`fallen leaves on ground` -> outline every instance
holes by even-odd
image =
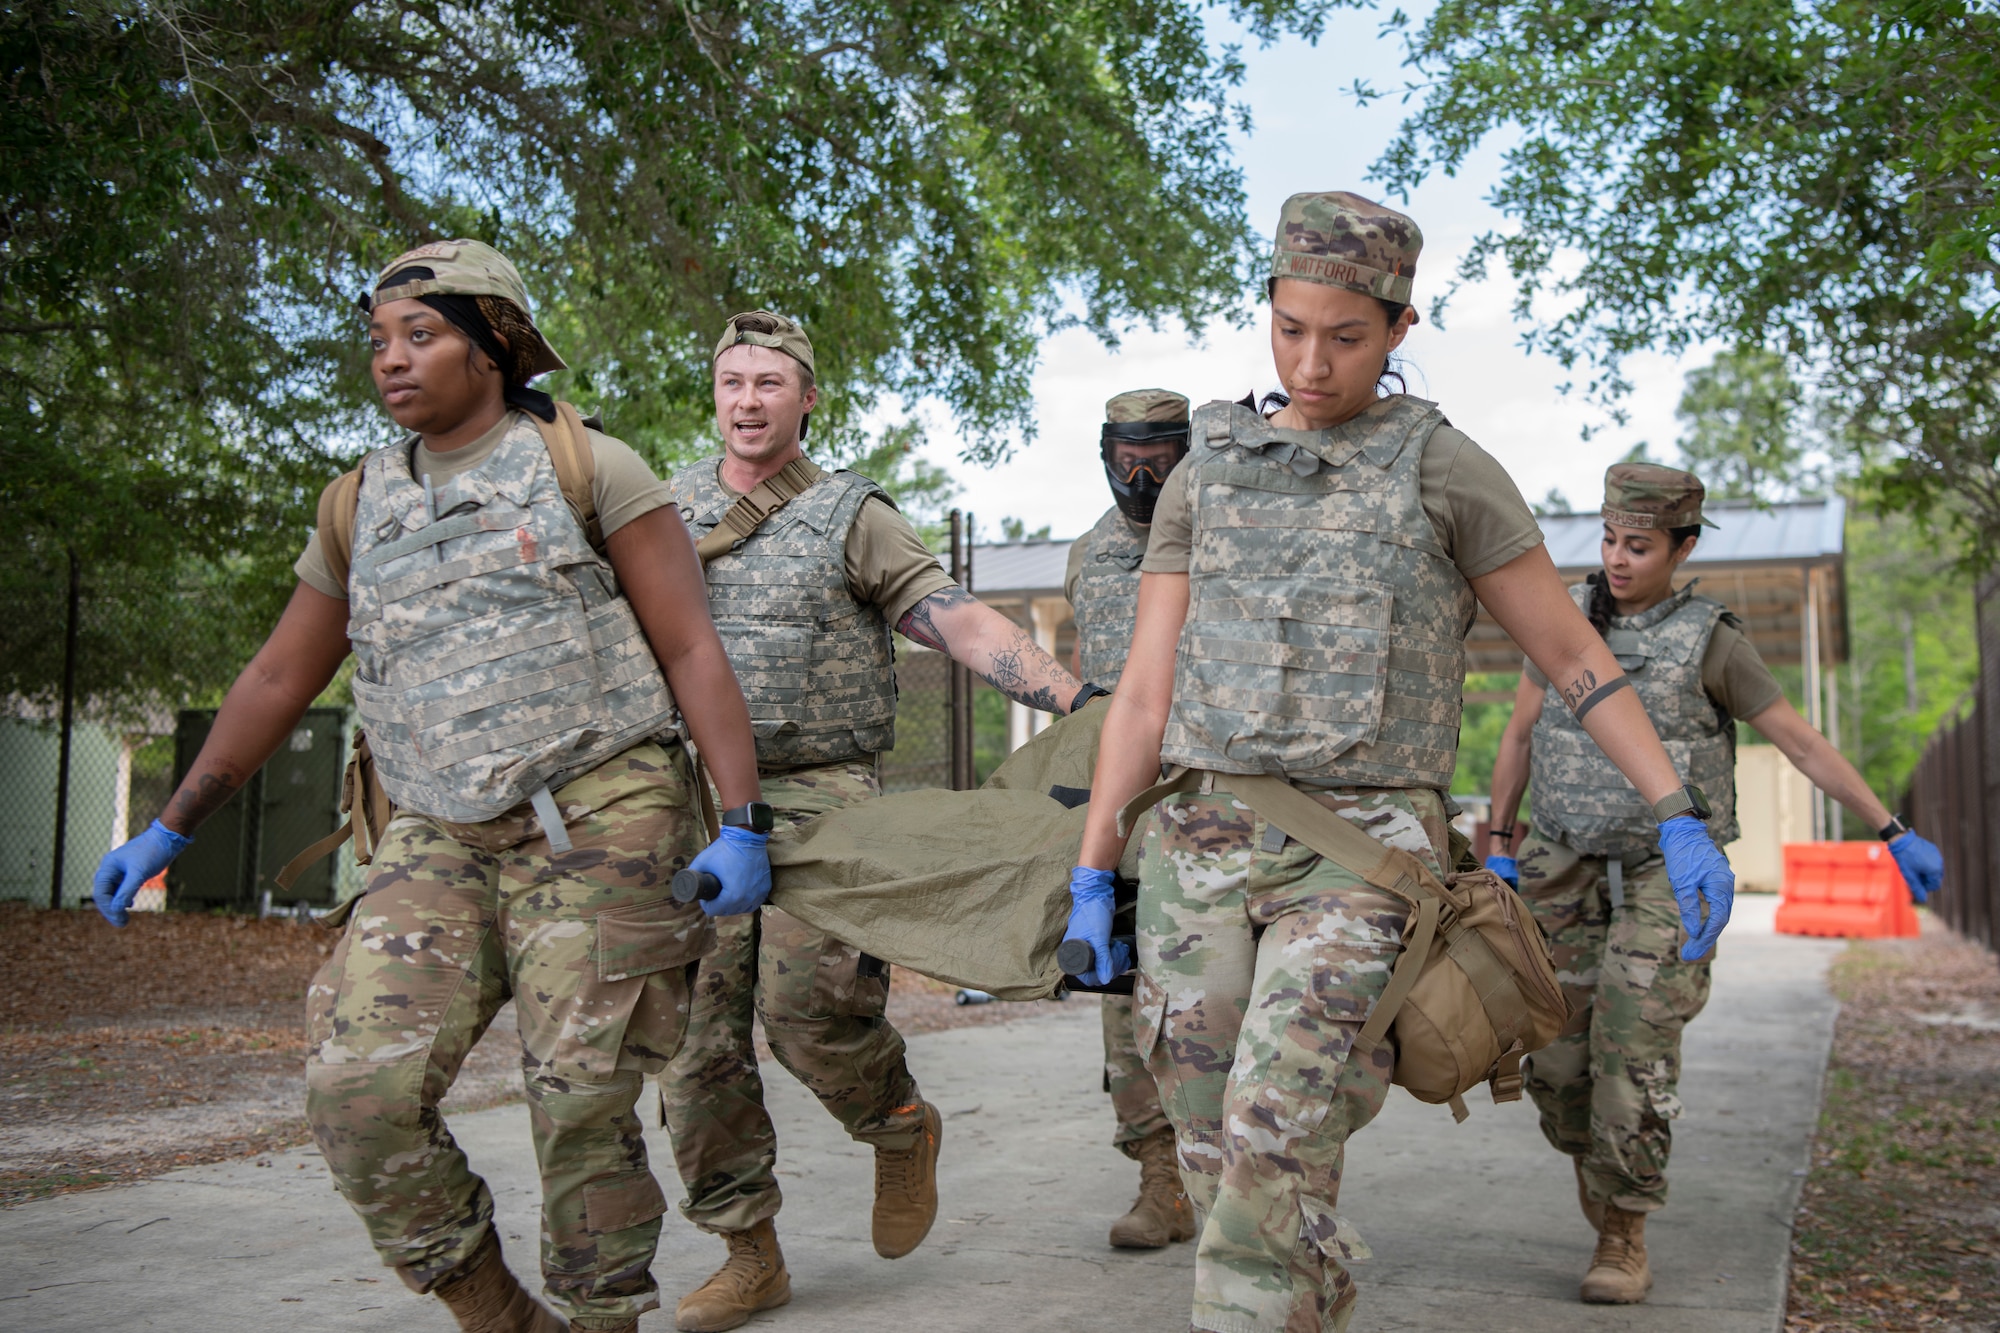
[[[2000,1328],[2000,1034],[1979,1024],[2000,1014],[2000,964],[1990,952],[1951,934],[1927,916],[1920,939],[1855,942],[1834,964],[1829,982],[1842,1002],[1812,1163],[1795,1226],[1787,1333],[1848,1333],[1861,1330],[1988,1330]]]
[[[338,936],[316,925],[213,914],[140,913],[122,931],[111,927],[93,910],[52,911],[0,902],[0,1207],[51,1194],[146,1178],[167,1170],[273,1151],[308,1141],[304,1120],[305,988]],[[894,971],[888,1018],[905,1035],[1006,1021],[1042,1011],[1040,1004],[956,1004],[956,988],[900,969]],[[518,1099],[519,1051],[509,1010],[469,1056],[445,1107],[449,1113]]]

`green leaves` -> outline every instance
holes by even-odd
[[[1558,313],[1537,330],[1537,342],[1566,365],[1594,366],[1593,391],[1615,399],[1620,358],[1639,347],[1676,352],[1705,339],[1776,349],[1831,414],[1879,494],[1904,507],[1937,507],[1970,537],[1969,560],[1986,565],[2000,555],[2000,322],[1987,316],[1995,301],[1994,121],[2000,116],[2000,18],[1986,5],[1919,0],[1890,3],[1688,0],[1609,5],[1599,0],[1445,0],[1409,42],[1423,104],[1376,166],[1392,187],[1407,187],[1431,171],[1455,169],[1486,136],[1507,126],[1519,131],[1493,200],[1520,225],[1480,239],[1462,277],[1500,258],[1521,285],[1517,313],[1532,318],[1542,297]]]
[[[187,589],[214,577],[255,582],[217,612],[264,617],[323,482],[388,434],[366,378],[351,300],[382,262],[421,240],[465,234],[493,242],[522,265],[540,322],[575,369],[544,384],[593,408],[661,468],[695,453],[709,428],[708,349],[723,317],[762,305],[803,319],[819,350],[825,438],[846,438],[886,396],[940,398],[956,416],[969,458],[998,457],[1030,429],[1029,381],[1041,337],[1076,322],[1107,338],[1129,321],[1201,323],[1239,302],[1255,251],[1225,139],[1241,64],[1206,47],[1200,7],[1184,0],[671,0],[330,3],[254,0],[149,6],[126,0],[22,0],[0,16],[0,407],[14,426],[0,442],[1,563],[41,571],[75,545],[96,590],[152,625],[179,625]],[[184,691],[226,679],[235,647],[203,656],[188,638],[168,671],[133,654],[94,689]],[[1260,34],[1314,30],[1329,2],[1255,2],[1234,7]],[[44,602],[11,586],[0,606],[7,635],[48,636]],[[1,688],[42,697],[53,683],[30,652]]]

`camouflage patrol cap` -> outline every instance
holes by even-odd
[[[766,347],[785,353],[802,364],[810,376],[817,378],[812,345],[802,327],[795,321],[768,311],[757,310],[733,315],[727,322],[710,358],[712,363],[731,347],[744,344]]]
[[[1185,426],[1190,420],[1190,402],[1184,395],[1161,389],[1144,389],[1124,392],[1111,398],[1106,405],[1106,422],[1111,424],[1134,423],[1175,423]]]
[[[1269,278],[1294,278],[1361,292],[1402,305],[1412,304],[1412,282],[1423,242],[1421,231],[1412,219],[1385,206],[1347,191],[1294,194],[1285,202],[1278,227]]]
[[[524,283],[516,266],[491,246],[467,238],[429,243],[398,256],[380,272],[371,294],[361,301],[364,311],[391,301],[434,295],[495,296],[517,307],[533,343],[525,377],[565,369],[566,364],[533,323]],[[431,277],[412,277],[387,285],[402,269],[420,267],[430,270]]]
[[[1608,468],[1605,477],[1605,499],[1600,513],[1606,522],[1622,527],[1665,530],[1698,525],[1718,527],[1700,513],[1705,494],[1703,483],[1691,472],[1648,463],[1617,463]]]

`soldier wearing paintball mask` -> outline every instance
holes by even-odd
[[[1188,451],[1189,400],[1162,388],[1120,392],[1108,401],[1099,449],[1115,503],[1071,549],[1064,588],[1074,610],[1076,641],[1073,671],[1080,677],[1114,689],[1131,647],[1140,575],[1154,508],[1168,475]],[[1193,1215],[1175,1163],[1173,1130],[1137,1043],[1132,996],[1107,994],[1102,999],[1105,1086],[1118,1121],[1112,1144],[1141,1165],[1141,1191],[1131,1210],[1112,1225],[1109,1240],[1117,1248],[1155,1249],[1193,1236]]]

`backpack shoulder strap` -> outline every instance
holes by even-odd
[[[556,403],[557,419],[552,423],[530,414],[548,449],[563,496],[584,530],[590,546],[601,555],[604,551],[605,541],[595,503],[594,486],[596,471],[595,455],[586,430],[586,423],[572,404],[561,401]]]
[[[362,469],[358,467],[339,476],[323,490],[317,507],[316,530],[322,554],[338,582],[344,587],[348,583]]]
[[[814,484],[811,468],[802,456],[789,462],[777,473],[761,482],[750,492],[739,497],[725,512],[714,528],[697,542],[697,554],[704,565],[733,549],[736,544],[754,534],[765,521]]]

